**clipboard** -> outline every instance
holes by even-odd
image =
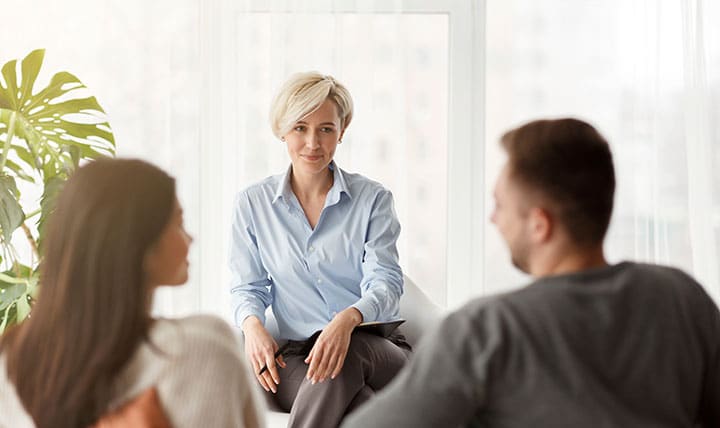
[[[387,321],[383,321],[365,322],[360,324],[355,327],[354,331],[361,331],[378,335],[387,338],[391,333],[397,329],[397,327],[405,322],[405,319],[396,319],[398,320]]]

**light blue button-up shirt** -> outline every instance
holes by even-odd
[[[281,339],[302,340],[325,327],[337,313],[351,306],[359,309],[365,322],[390,320],[398,317],[399,301],[403,291],[403,280],[396,244],[401,229],[394,211],[392,193],[380,184],[358,174],[346,173],[332,162],[330,166],[334,176],[333,185],[326,197],[325,205],[313,231],[290,185],[291,166],[284,174],[269,177],[239,193],[235,199],[229,262],[232,277],[231,284],[232,306],[236,325],[240,326],[248,316],[255,315],[264,323],[266,308],[271,305],[278,324]]]

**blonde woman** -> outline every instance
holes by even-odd
[[[332,77],[313,72],[293,75],[280,90],[271,107],[271,126],[276,137],[286,145],[291,164],[285,173],[269,177],[240,192],[235,201],[231,241],[230,265],[232,273],[231,295],[235,319],[245,334],[245,351],[260,384],[284,410],[290,411],[290,427],[337,427],[345,415],[386,385],[406,362],[407,346],[399,335],[387,338],[352,331],[359,323],[397,319],[403,283],[396,245],[400,228],[393,206],[392,193],[380,184],[360,175],[344,171],[332,160],[353,117],[353,103],[348,90]],[[273,338],[264,327],[265,309],[271,305],[279,326],[280,338]],[[277,339],[290,341],[284,357],[273,357],[278,348]],[[315,341],[307,341],[313,333],[321,330]]]

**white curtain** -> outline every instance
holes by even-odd
[[[619,184],[607,248],[611,260],[632,259],[676,265],[694,274],[720,302],[718,255],[720,236],[720,33],[720,3],[695,0],[516,0],[484,2],[476,0],[330,1],[135,0],[69,1],[29,0],[12,3],[0,29],[0,62],[24,56],[30,49],[47,48],[44,78],[61,69],[76,73],[105,108],[117,139],[119,155],[145,158],[175,174],[188,228],[197,238],[190,255],[191,279],[187,286],[159,292],[155,311],[170,316],[202,311],[228,316],[227,234],[233,194],[256,179],[281,171],[288,165],[284,147],[272,137],[267,120],[268,105],[275,90],[291,72],[312,69],[335,75],[349,87],[356,101],[356,117],[337,155],[340,166],[381,181],[393,191],[403,229],[400,246],[402,266],[438,303],[456,306],[470,296],[501,291],[528,281],[512,269],[504,246],[487,218],[491,209],[491,189],[503,158],[496,142],[503,130],[536,117],[574,115],[592,121],[610,140],[615,157]],[[462,5],[472,13],[456,13]]]
[[[581,117],[594,123],[610,141],[615,159],[618,183],[614,213],[606,247],[611,261],[627,259],[661,263],[680,267],[694,275],[719,302],[720,298],[718,247],[720,243],[720,40],[717,24],[720,20],[718,2],[697,0],[543,1],[515,0],[510,2],[489,2],[487,13],[488,54],[487,59],[487,173],[494,176],[503,159],[495,141],[504,129],[536,117],[569,115]],[[508,255],[494,230],[486,241],[485,292],[491,292],[524,282],[505,261]]]
[[[179,198],[186,212],[185,219],[188,229],[197,236],[201,219],[199,215],[198,158],[200,135],[200,90],[203,79],[198,59],[200,42],[198,0],[165,0],[148,2],[136,0],[110,0],[101,2],[89,0],[70,0],[59,2],[47,0],[24,0],[3,3],[4,22],[0,27],[0,62],[23,57],[33,49],[46,48],[45,60],[36,90],[48,83],[52,74],[64,70],[73,73],[84,83],[106,111],[116,139],[118,155],[144,158],[158,165],[177,177]],[[159,312],[167,314],[184,314],[198,310],[208,293],[199,282],[199,244],[190,253],[191,280],[188,286],[161,291],[156,302]]]
[[[446,300],[448,81],[449,20],[442,1],[416,1],[411,9],[399,2],[331,1],[247,1],[159,0],[148,3],[140,0],[70,0],[60,3],[40,0],[13,3],[11,15],[28,19],[8,19],[0,32],[0,61],[22,57],[33,49],[47,48],[46,61],[39,83],[62,69],[78,75],[105,108],[117,139],[117,155],[145,158],[175,175],[187,226],[196,239],[190,254],[190,280],[187,286],[161,290],[156,294],[155,313],[174,316],[203,311],[229,317],[227,242],[233,195],[256,180],[285,170],[289,163],[284,146],[271,135],[267,114],[273,93],[292,72],[315,69],[335,76],[349,87],[355,101],[355,117],[336,156],[341,167],[373,178],[392,190],[403,229],[400,245],[402,267],[415,278],[422,278],[427,292],[439,303]]]
[[[363,174],[382,183],[393,192],[402,230],[399,246],[404,271],[428,285],[424,288],[437,302],[445,301],[446,260],[448,67],[448,18],[440,13],[413,13],[403,8],[401,2],[308,1],[259,1],[207,3],[203,8],[208,14],[206,23],[213,51],[220,44],[222,54],[208,52],[208,62],[217,61],[218,72],[228,75],[218,82],[223,105],[221,139],[208,154],[207,182],[223,177],[213,185],[213,199],[222,216],[216,218],[225,237],[234,195],[248,185],[269,175],[284,172],[289,163],[285,145],[271,134],[268,117],[270,102],[282,83],[293,73],[314,70],[334,76],[348,87],[354,99],[355,115],[335,156],[340,168]],[[215,257],[224,262],[228,242],[217,241]],[[218,278],[221,283],[229,282],[224,269]]]

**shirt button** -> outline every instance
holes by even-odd
[[[312,246],[310,246],[308,250],[311,252],[315,251],[314,250],[314,247]]]
[[[317,279],[317,283],[320,284],[322,283],[322,280],[321,279]]]

